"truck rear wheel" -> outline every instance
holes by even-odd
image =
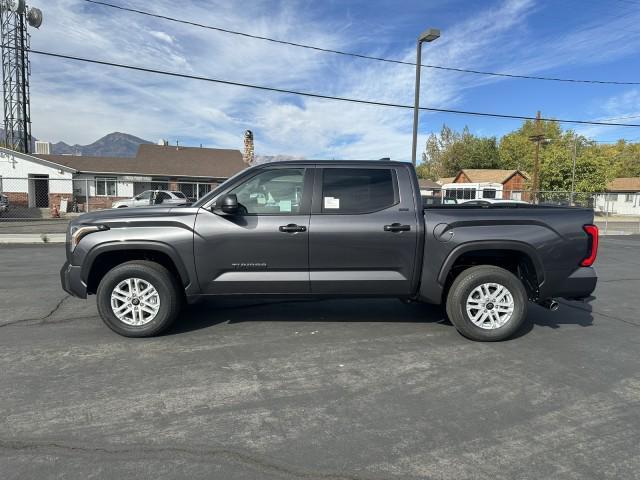
[[[525,289],[521,281],[509,271],[495,266],[484,265],[472,267],[465,270],[455,279],[449,291],[446,304],[447,315],[458,331],[467,338],[478,341],[499,341],[509,338],[519,329],[526,317],[528,297]]]
[[[145,337],[157,335],[167,329],[178,316],[182,301],[177,282],[173,275],[165,268],[154,262],[137,260],[120,264],[109,271],[102,279],[97,290],[97,305],[99,313],[106,325],[118,334],[129,337]]]

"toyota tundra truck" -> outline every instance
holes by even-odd
[[[109,328],[126,337],[157,336],[179,318],[182,304],[208,297],[256,297],[285,299],[389,297],[444,306],[451,323],[465,337],[480,341],[496,341],[510,338],[526,320],[529,301],[556,310],[558,298],[585,299],[593,293],[598,278],[593,267],[598,248],[598,229],[593,224],[593,209],[549,206],[520,203],[423,205],[416,172],[410,163],[386,161],[288,161],[255,166],[235,175],[192,205],[107,210],[84,214],[70,223],[66,243],[66,262],[60,271],[63,290],[81,299],[95,293],[99,314]]]

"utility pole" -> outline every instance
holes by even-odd
[[[576,135],[574,139],[574,145],[572,159],[572,175],[571,198],[571,205],[574,205],[575,187],[576,162],[577,152],[578,136]]]
[[[536,134],[529,137],[529,141],[535,142],[535,152],[532,176],[532,197],[531,199],[533,203],[537,203],[540,184],[539,179],[539,159],[540,143],[545,139],[545,135],[541,132],[541,113],[539,110],[536,115],[535,126],[536,124]]]

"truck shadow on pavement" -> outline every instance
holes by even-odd
[[[207,299],[186,307],[175,325],[166,334],[173,335],[207,328],[224,323],[229,324],[245,322],[324,322],[347,323],[437,323],[452,326],[447,318],[443,307],[417,303],[405,304],[395,299],[387,299],[271,300],[263,300]],[[568,325],[587,327],[594,324],[590,304],[575,302],[563,302],[559,310],[554,312],[533,304],[529,305],[528,318],[513,338],[517,338],[531,331],[535,325],[555,329]]]

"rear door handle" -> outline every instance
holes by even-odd
[[[289,224],[287,225],[278,227],[280,232],[289,233],[304,232],[307,230],[306,226],[301,226],[294,224]]]
[[[398,223],[392,223],[394,224],[384,226],[384,231],[391,232],[395,232],[410,231],[411,229],[410,225],[405,225]]]

